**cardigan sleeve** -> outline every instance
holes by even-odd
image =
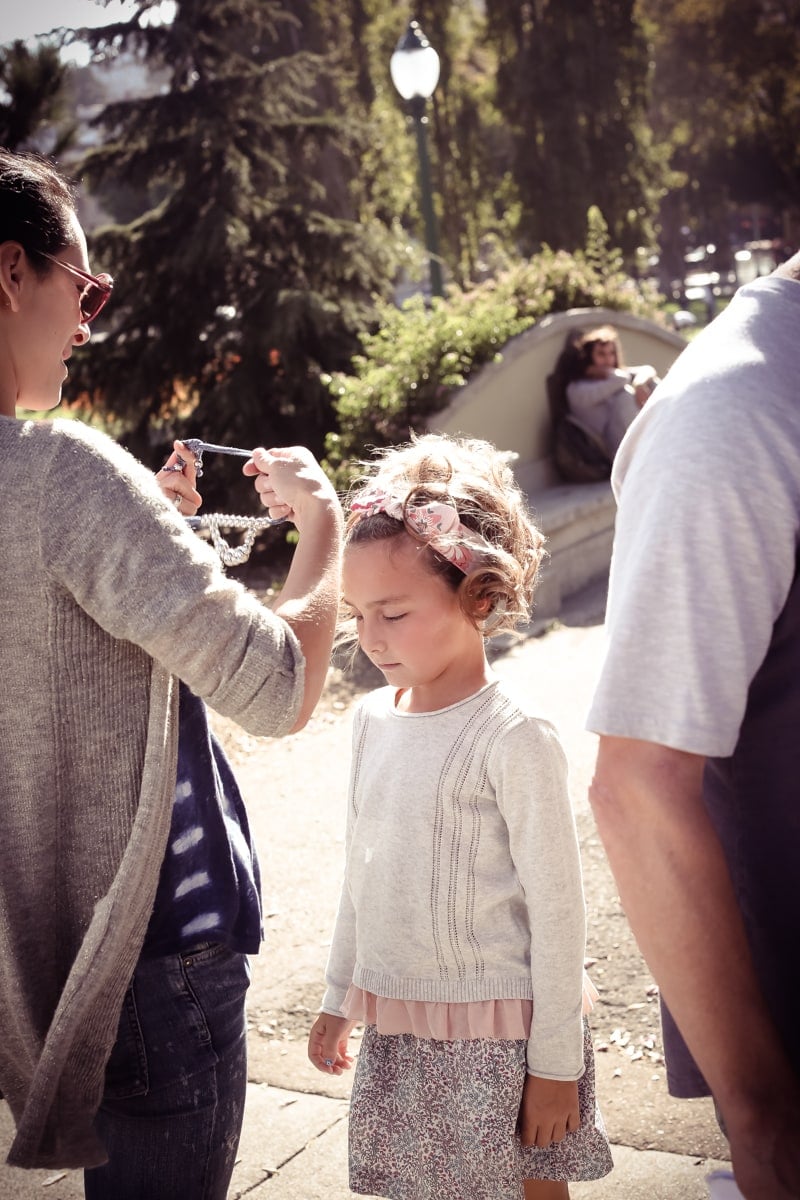
[[[577,835],[567,787],[567,763],[555,731],[548,723],[529,717],[510,731],[494,751],[494,774],[498,805],[507,824],[511,856],[525,895],[530,927],[533,1018],[527,1053],[528,1072],[542,1077],[558,1080],[575,1080],[583,1074],[582,982],[585,947],[585,911]]]
[[[298,641],[287,624],[259,602],[241,584],[226,577],[214,552],[195,536],[162,495],[151,473],[111,440],[75,422],[54,422],[49,448],[39,463],[40,531],[43,558],[52,577],[96,623],[114,638],[137,644],[217,710],[255,734],[279,735],[292,727],[303,695],[304,661]]]

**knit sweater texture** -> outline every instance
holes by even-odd
[[[382,688],[368,696],[356,712],[347,825],[346,873],[327,970],[323,1011],[339,1013],[350,983],[379,996],[403,1000],[452,1003],[521,998],[533,1000],[533,1019],[528,1048],[528,1070],[552,1079],[577,1079],[583,1072],[582,999],[585,917],[578,846],[567,786],[566,760],[552,725],[527,713],[522,703],[496,681],[465,700],[433,713],[403,713],[395,707],[395,688]]]
[[[74,1168],[101,1164],[107,1156],[91,1125],[103,1091],[105,1065],[115,1038],[121,1003],[136,963],[151,912],[170,823],[177,755],[177,676],[214,708],[256,734],[281,734],[293,725],[302,695],[304,663],[298,642],[288,626],[223,573],[216,557],[165,501],[149,472],[109,439],[76,422],[0,420],[0,664],[4,688],[0,711],[0,800],[4,827],[0,844],[0,1089],[10,1104],[17,1130],[7,1161],[16,1166]]]

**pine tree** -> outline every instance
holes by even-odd
[[[29,149],[50,150],[57,154],[68,145],[74,132],[73,123],[63,121],[66,102],[66,85],[70,69],[61,62],[58,49],[54,45],[43,44],[30,51],[23,41],[17,40],[0,49],[0,145],[11,150]],[[47,128],[49,145],[40,145],[37,138]]]
[[[516,232],[516,212],[511,217],[506,202],[511,145],[495,105],[496,55],[487,43],[484,20],[473,0],[419,0],[414,10],[441,59],[441,77],[431,105],[433,143],[435,148],[434,171],[442,216],[441,240],[445,259],[456,282],[464,287],[482,277],[494,244],[502,248],[500,253],[511,250]]]
[[[640,0],[651,30],[655,69],[651,115],[654,136],[668,148],[675,182],[662,207],[660,238],[665,279],[682,277],[687,237],[716,245],[716,267],[724,269],[733,267],[732,216],[737,205],[761,204],[794,216],[796,240],[800,202],[800,145],[796,136],[800,114],[800,0],[739,0],[735,5],[719,0],[689,5],[676,0]],[[792,236],[787,219],[786,233]]]
[[[99,231],[93,246],[94,262],[118,276],[104,338],[87,356],[75,390],[90,389],[95,400],[134,428],[125,439],[145,458],[148,442],[162,442],[174,432],[245,446],[303,443],[318,452],[334,418],[321,373],[345,367],[391,273],[389,249],[373,223],[361,224],[352,163],[358,158],[355,134],[336,111],[338,82],[333,60],[307,48],[318,37],[310,4],[281,5],[270,0],[179,0],[172,24],[142,26],[138,19],[89,34],[97,54],[112,54],[122,47],[172,71],[169,91],[107,106],[100,117],[105,141],[84,160],[83,172],[96,188],[108,183],[140,190],[149,200],[137,219]]]
[[[487,22],[499,54],[498,103],[514,137],[514,174],[522,205],[520,235],[528,252],[543,243],[573,251],[584,244],[587,211],[596,204],[608,224],[612,240],[630,259],[639,245],[652,243],[652,222],[664,171],[651,143],[646,120],[648,92],[648,47],[632,0],[487,0]]]

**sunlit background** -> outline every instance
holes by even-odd
[[[86,27],[95,27],[131,18],[137,6],[132,0],[112,0],[105,5],[89,0],[36,0],[32,3],[17,4],[13,8],[6,4],[0,23],[0,43],[4,44],[17,39],[25,41],[61,28],[76,29]],[[75,45],[62,52],[65,60],[82,65],[89,61],[86,47]],[[154,13],[148,15],[147,20],[159,19],[165,21],[171,20],[175,5],[172,0],[165,0]]]

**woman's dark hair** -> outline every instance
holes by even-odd
[[[582,350],[585,334],[581,329],[573,329],[567,333],[564,344],[553,370],[553,377],[561,387],[565,389],[566,385],[580,378],[584,370],[584,362]]]
[[[49,270],[49,264],[38,257],[43,254],[57,254],[75,240],[71,220],[75,210],[75,198],[71,186],[48,161],[34,154],[23,154],[0,149],[0,242],[15,241],[21,244],[39,270]]]
[[[608,325],[604,325],[593,329],[583,334],[578,345],[581,358],[582,370],[583,375],[592,364],[595,346],[610,344],[614,346],[616,357],[616,366],[620,367],[624,366],[619,338],[615,327]]]

